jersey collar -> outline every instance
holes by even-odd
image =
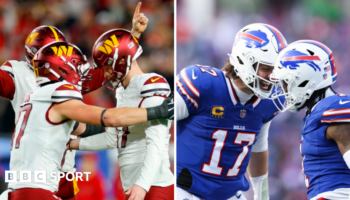
[[[225,79],[227,86],[229,94],[231,98],[233,104],[235,105],[239,103],[240,103],[239,97],[238,97],[237,93],[234,88],[233,85],[234,84],[233,79],[226,77],[226,73],[224,72]],[[260,102],[262,100],[255,95],[253,95],[245,104],[244,106],[251,104],[254,109]]]

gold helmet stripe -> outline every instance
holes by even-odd
[[[52,31],[54,34],[56,41],[59,41],[58,36],[56,31],[52,26],[48,26]]]

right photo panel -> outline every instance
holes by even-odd
[[[179,200],[264,200],[350,200],[350,110],[349,81],[350,70],[346,67],[349,58],[350,48],[348,15],[349,1],[312,0],[305,1],[255,0],[233,1],[227,0],[176,0],[176,84],[175,88],[176,128],[176,180],[175,197]]]

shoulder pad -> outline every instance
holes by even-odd
[[[165,78],[159,75],[156,75],[149,77],[143,84],[141,88],[140,95],[144,97],[149,96],[157,95],[161,96],[168,95],[170,91],[170,88],[168,83],[165,79]]]
[[[64,84],[59,86],[58,86],[52,94],[51,98],[52,102],[53,102],[57,103],[66,101],[70,99],[73,99],[82,100],[82,95],[80,91],[77,88],[70,84]]]
[[[320,101],[320,105],[321,103],[328,104],[328,106],[322,114],[321,121],[323,123],[344,122],[350,122],[350,96],[348,95],[341,94],[337,94]]]

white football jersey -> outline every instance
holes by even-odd
[[[24,100],[21,106],[19,117],[13,137],[11,147],[10,170],[18,172],[17,182],[11,182],[8,187],[13,189],[26,188],[41,188],[49,190],[53,192],[58,190],[58,186],[59,180],[52,180],[51,173],[53,172],[57,174],[61,169],[65,160],[66,146],[75,123],[73,120],[68,120],[61,123],[54,123],[49,121],[48,113],[53,104],[63,102],[72,99],[83,99],[80,91],[70,84],[60,82],[37,88],[25,96]],[[46,182],[19,182],[19,171],[30,171],[34,177],[34,171],[42,171],[46,172]]]
[[[37,87],[35,75],[32,69],[27,62],[21,61],[11,60],[7,62],[9,62],[11,66],[3,65],[1,69],[9,73],[14,80],[15,88],[15,92],[11,103],[15,113],[15,124],[17,120],[23,99],[28,93],[32,91]],[[72,150],[67,152],[65,162],[62,168],[62,172],[76,172],[75,163],[75,157],[76,151]],[[77,137],[72,135],[71,138],[74,139]]]
[[[170,134],[169,131],[171,122],[167,120],[154,120],[127,127],[117,127],[117,143],[119,163],[122,183],[124,190],[128,190],[132,185],[136,184],[148,191],[151,186],[160,186],[164,187],[174,184],[174,176],[170,170],[169,153],[168,155]],[[166,80],[162,76],[153,73],[135,76],[131,79],[127,88],[118,88],[116,95],[117,101],[117,107],[152,107],[160,105],[164,99],[170,92],[170,88]]]
[[[5,65],[1,66],[1,69],[9,73],[12,77],[14,81],[15,87],[15,92],[12,100],[11,101],[12,106],[15,112],[15,123],[18,118],[20,107],[26,94],[33,90],[37,87],[34,73],[32,69],[30,67],[27,62],[11,60],[12,61],[8,61],[11,65],[12,66],[7,66]]]

